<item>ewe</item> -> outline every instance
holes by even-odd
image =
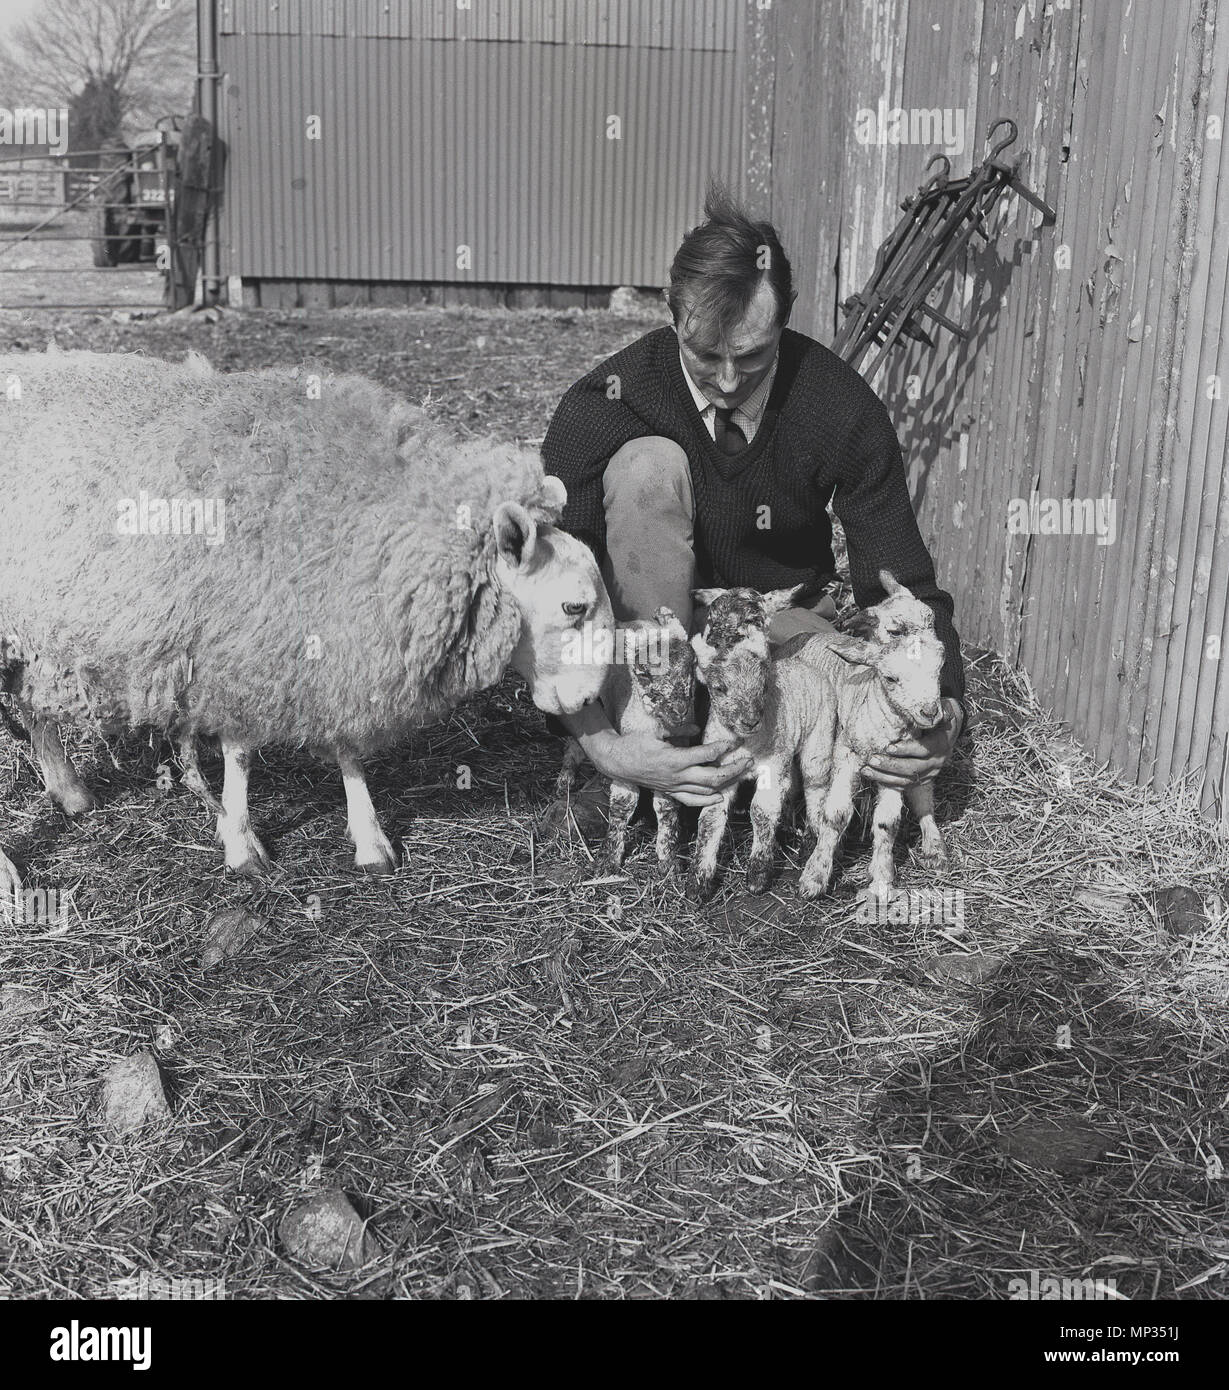
[[[813,900],[830,888],[835,851],[850,820],[862,765],[907,733],[932,729],[943,716],[938,682],[945,652],[934,631],[932,611],[884,570],[879,575],[888,599],[857,617],[854,634],[821,634],[788,643],[770,658],[766,630],[772,614],[793,602],[796,590],[761,595],[747,589],[696,591],[697,600],[709,606],[705,629],[692,640],[698,660],[696,677],[710,689],[711,705],[704,741],[735,737],[756,760],[752,806],[753,842],[748,875],[749,890],[762,893],[771,875],[774,839],[796,757],[810,826],[817,842],[799,880],[800,895]],[[901,813],[902,794],[880,785],[875,802],[870,888],[885,895],[894,880],[893,849]],[[735,791],[731,788],[723,801],[701,812],[693,858],[692,888],[702,900],[714,892],[718,851]],[[940,868],[947,860],[934,813],[933,782],[924,782],[904,793],[921,826],[920,861],[929,868]]]
[[[566,497],[561,482],[545,476],[536,453],[487,440],[464,440],[386,389],[359,377],[272,370],[218,374],[199,356],[174,365],[139,356],[78,352],[0,356],[0,457],[4,462],[5,503],[0,512],[0,682],[31,734],[49,793],[70,814],[90,809],[93,799],[62,752],[60,722],[84,723],[101,732],[151,726],[178,741],[187,785],[215,814],[228,869],[251,872],[267,860],[247,816],[247,775],[252,752],[270,744],[307,747],[339,762],[358,868],[379,874],[395,867],[394,851],[378,824],[362,772],[362,759],[402,741],[410,730],[444,719],[459,702],[497,681],[510,664],[529,681],[535,703],[548,713],[572,712],[598,695],[606,669],[565,659],[563,636],[575,627],[612,628],[609,601],[590,550],[553,526]],[[196,765],[196,736],[219,737],[226,768],[220,805]],[[0,854],[0,899],[17,889],[16,869]]]
[[[619,625],[615,639],[622,647],[610,669],[601,699],[613,726],[622,733],[645,732],[662,741],[693,734],[694,655],[684,627],[668,606],[657,609],[655,623],[642,620]],[[623,861],[627,828],[639,802],[639,787],[612,779],[603,869],[617,873]],[[670,796],[654,794],[653,805],[657,820],[657,857],[662,868],[668,872],[673,866],[679,838],[678,805]],[[566,745],[556,791],[562,797],[573,786],[576,769],[584,758],[579,743],[570,739]]]

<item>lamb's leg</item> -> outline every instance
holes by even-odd
[[[656,852],[660,868],[666,873],[672,873],[676,866],[680,828],[679,821],[679,805],[673,798],[665,795],[655,794],[653,798],[653,805],[657,820]]]
[[[195,735],[187,735],[180,740],[178,746],[179,761],[183,769],[182,784],[198,799],[208,812],[215,817],[221,817],[223,807],[214,795],[200,768]]]
[[[858,777],[859,763],[855,755],[845,748],[834,759],[830,785],[809,781],[804,768],[804,783],[809,826],[816,835],[816,845],[800,876],[799,891],[804,898],[813,900],[827,891],[832,879],[835,853],[852,816],[854,791]]]
[[[692,867],[689,886],[692,896],[702,903],[712,897],[716,887],[717,859],[720,846],[728,821],[730,811],[737,789],[736,785],[724,791],[721,801],[707,806],[700,813],[692,855]]]
[[[380,826],[371,800],[361,762],[353,757],[339,754],[338,760],[342,773],[346,796],[349,834],[356,847],[355,865],[363,872],[374,875],[394,874],[397,864],[396,854]]]
[[[75,816],[93,809],[97,804],[94,796],[81,780],[64,750],[59,727],[55,720],[38,718],[23,712],[23,716],[38,758],[45,787],[55,802],[69,815]]]
[[[753,894],[762,894],[767,888],[772,877],[776,833],[781,817],[785,794],[790,778],[790,762],[783,759],[768,763],[761,768],[750,810],[753,832],[753,839],[747,877],[748,890]]]
[[[608,824],[602,866],[602,872],[619,872],[625,851],[627,828],[636,811],[639,800],[639,788],[634,785],[612,780],[610,790]]]
[[[560,799],[566,798],[575,785],[576,771],[584,760],[585,755],[579,743],[573,739],[566,740],[559,773],[556,782],[556,796]]]
[[[900,790],[880,785],[876,798],[873,815],[872,852],[869,874],[869,892],[874,896],[886,899],[895,881],[895,870],[893,852],[900,820],[903,800]]]
[[[946,867],[948,860],[943,838],[935,817],[934,792],[934,780],[930,780],[912,785],[905,793],[910,808],[919,822],[921,833],[921,841],[916,852],[916,857],[921,865],[932,870],[941,870]]]
[[[268,854],[251,828],[248,809],[248,772],[250,764],[250,750],[245,746],[228,742],[223,738],[224,779],[220,813],[217,825],[217,835],[223,846],[227,868],[240,874],[254,874],[269,866]]]

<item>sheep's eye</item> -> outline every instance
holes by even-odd
[[[575,617],[583,615],[587,610],[587,604],[583,602],[566,602],[562,605],[564,613],[570,617]]]
[[[883,676],[884,681],[889,684],[895,685],[900,683],[901,678],[897,675],[889,674],[885,673]]]

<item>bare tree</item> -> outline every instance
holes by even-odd
[[[33,17],[16,25],[7,42],[0,41],[0,105],[70,107],[88,85],[113,89],[118,95],[122,117],[130,131],[151,124],[158,116],[187,109],[191,102],[195,59],[195,0],[45,0]]]

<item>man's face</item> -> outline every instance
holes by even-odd
[[[683,362],[696,385],[710,403],[722,409],[738,407],[751,396],[771,369],[782,330],[777,323],[777,304],[775,294],[766,280],[761,280],[744,316],[728,335],[714,342],[711,328],[690,313],[688,302],[684,298],[679,322],[675,325]]]

